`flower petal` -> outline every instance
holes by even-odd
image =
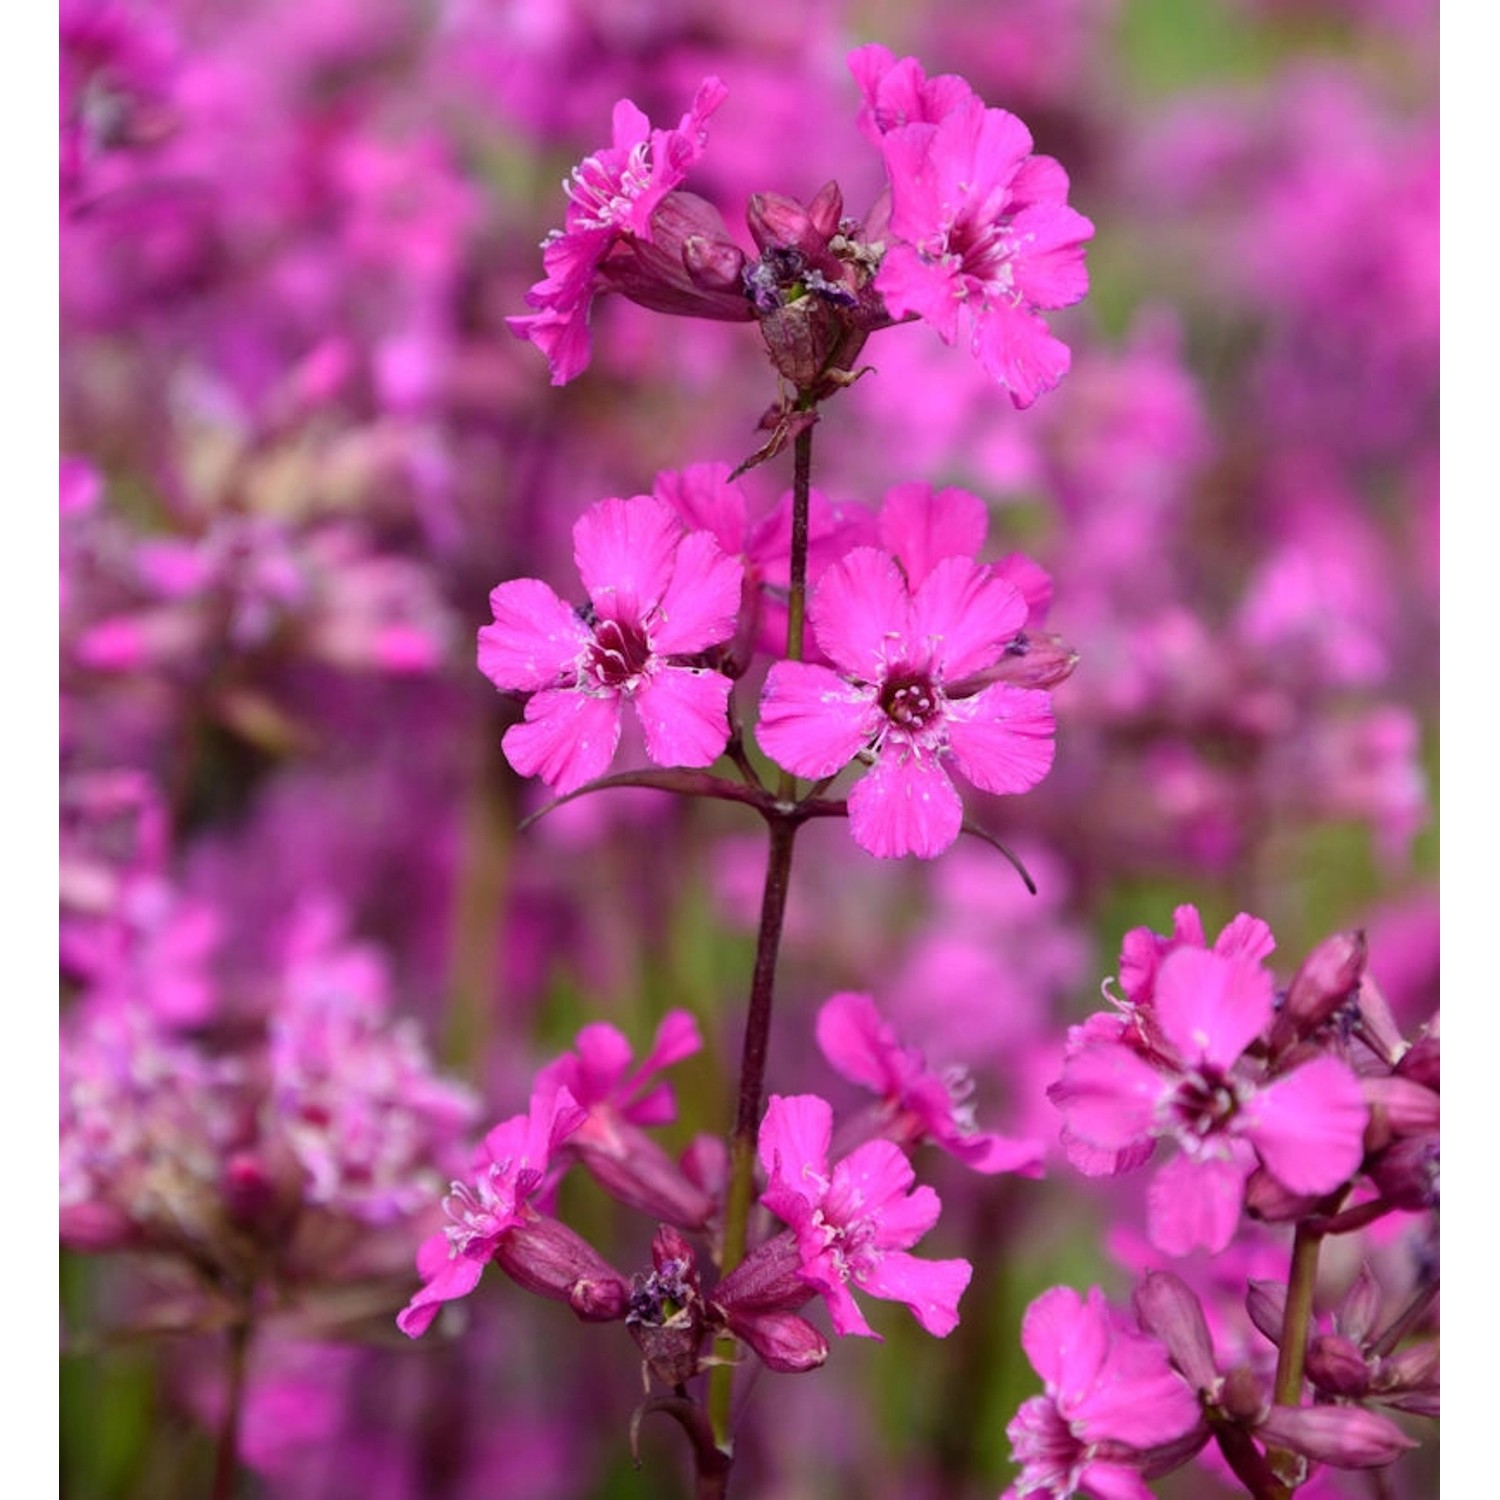
[[[821,1202],[828,1185],[828,1156],[832,1135],[832,1108],[826,1101],[815,1095],[771,1096],[758,1135],[758,1153],[761,1164],[772,1183],[761,1200],[782,1218],[789,1217],[783,1210],[788,1194],[794,1195],[810,1206]]]
[[[856,1277],[856,1284],[861,1290],[881,1298],[905,1303],[925,1330],[938,1337],[945,1337],[959,1324],[958,1303],[972,1276],[972,1266],[964,1259],[932,1260],[910,1255],[899,1249],[886,1252],[875,1264]]]
[[[669,506],[648,495],[630,499],[608,498],[591,507],[574,526],[574,558],[590,598],[601,617],[638,623],[642,615],[661,599],[672,579],[674,558],[684,532]]]
[[[1270,1175],[1295,1194],[1323,1194],[1340,1186],[1357,1172],[1363,1157],[1363,1139],[1369,1113],[1356,1076],[1338,1059],[1320,1056],[1261,1090],[1246,1108],[1244,1134],[1252,1141]]]
[[[1197,1162],[1179,1156],[1158,1169],[1148,1189],[1148,1233],[1155,1246],[1171,1255],[1187,1255],[1200,1246],[1210,1254],[1217,1254],[1229,1245],[1239,1222],[1248,1164],[1241,1160],[1211,1159]]]
[[[1208,949],[1181,948],[1165,956],[1155,981],[1154,1007],[1163,1032],[1184,1060],[1194,1064],[1207,1062],[1223,1070],[1230,1067],[1270,1021],[1275,1001],[1272,975],[1258,964],[1244,959],[1227,959]]]
[[[741,599],[743,567],[737,558],[726,555],[710,532],[701,530],[687,533],[676,550],[671,579],[661,599],[650,633],[654,650],[663,655],[696,653],[735,634]]]
[[[910,633],[910,603],[907,586],[893,558],[876,548],[858,546],[824,572],[810,604],[809,615],[819,647],[834,665],[858,681],[873,683],[881,678],[886,662],[904,655]]]
[[[547,689],[537,693],[526,703],[525,722],[507,729],[502,742],[504,753],[515,770],[523,776],[540,775],[557,795],[565,795],[605,773],[614,755],[620,734],[620,706],[618,696],[597,697],[584,691]]]
[[[499,585],[489,595],[494,622],[478,631],[478,667],[500,689],[532,692],[556,684],[559,678],[579,660],[593,636],[573,608],[544,583],[536,579],[517,579]]]
[[[900,1087],[895,1063],[901,1052],[894,1030],[881,1017],[872,996],[853,992],[840,992],[830,997],[820,1009],[815,1026],[816,1041],[826,1060],[842,1076],[882,1096],[895,1092]]]
[[[887,748],[869,774],[852,790],[848,802],[851,831],[856,843],[876,857],[899,857],[910,853],[927,860],[943,853],[958,837],[963,819],[963,803],[937,758],[899,748]]]
[[[763,689],[760,718],[754,733],[760,746],[779,766],[798,775],[820,780],[841,770],[873,737],[884,720],[876,705],[874,689],[851,685],[827,667],[784,660],[772,666]]]
[[[1007,683],[994,683],[970,699],[949,700],[948,737],[958,768],[979,789],[998,794],[1022,793],[1039,783],[1051,769],[1055,752],[1053,711],[1050,693],[1037,689],[1019,688]]]
[[[709,765],[722,754],[730,736],[727,708],[732,682],[720,673],[711,670],[664,666],[638,688],[632,700],[644,732],[647,754],[654,763],[663,766],[701,767]]]
[[[988,510],[980,498],[959,488],[948,488],[935,492],[929,483],[911,482],[894,486],[883,498],[878,520],[880,545],[899,560],[912,590],[918,590],[936,563],[952,555],[973,559],[982,547],[988,526]]]
[[[951,556],[936,561],[912,600],[912,637],[925,651],[924,659],[939,665],[944,680],[952,683],[994,663],[1024,626],[1028,612],[1024,598],[1012,584],[967,557]]]
[[[1173,1086],[1173,1080],[1164,1076],[1126,1045],[1102,1043],[1082,1047],[1066,1060],[1062,1076],[1047,1090],[1049,1099],[1064,1113],[1068,1130],[1081,1141],[1101,1151],[1117,1152],[1137,1146],[1157,1134],[1157,1105]]]

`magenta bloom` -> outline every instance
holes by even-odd
[[[652,129],[645,114],[629,100],[619,100],[614,109],[612,142],[577,165],[564,185],[569,200],[564,229],[553,231],[543,245],[546,277],[532,287],[525,298],[536,313],[506,319],[515,336],[532,342],[548,357],[553,385],[565,385],[586,368],[590,355],[588,321],[600,262],[622,238],[652,242],[651,217],[666,195],[680,184],[707,144],[706,123],[728,92],[716,76],[702,81],[690,110],[673,130]]]
[[[540,579],[520,579],[501,584],[490,594],[494,623],[478,632],[479,669],[502,689],[529,692],[524,723],[507,730],[503,743],[507,759],[521,775],[539,775],[561,796],[604,774],[618,746],[623,700],[632,702],[644,732],[647,753],[658,766],[707,766],[723,751],[728,739],[727,702],[732,683],[719,672],[673,660],[701,652],[734,634],[740,600],[742,567],[723,554],[709,532],[685,532],[667,505],[644,495],[630,500],[606,499],[590,509],[574,527],[575,559],[591,602],[584,612],[576,611]]]
[[[533,1094],[529,1114],[512,1117],[490,1130],[476,1156],[476,1173],[473,1184],[454,1182],[442,1206],[451,1223],[420,1246],[417,1264],[424,1284],[396,1319],[400,1329],[413,1338],[430,1327],[443,1303],[466,1295],[476,1287],[485,1265],[494,1257],[504,1234],[537,1216],[528,1204],[543,1186],[553,1152],[584,1120],[584,1112],[565,1088],[542,1087]]]
[[[1148,1228],[1154,1244],[1171,1254],[1187,1254],[1198,1244],[1215,1254],[1227,1247],[1237,1226],[1246,1180],[1258,1162],[1292,1194],[1321,1195],[1341,1186],[1359,1169],[1368,1114],[1359,1082],[1343,1061],[1322,1055],[1273,1078],[1247,1050],[1269,1027],[1275,1010],[1272,978],[1253,956],[1184,945],[1168,953],[1155,973],[1150,1001],[1113,1037],[1105,1027],[1076,1029],[1062,1076],[1048,1092],[1065,1116],[1071,1155],[1073,1137],[1088,1151],[1125,1153],[1121,1167],[1142,1162],[1159,1139],[1175,1142],[1180,1154],[1157,1171],[1148,1198]]]
[[[965,681],[999,661],[1026,621],[1028,607],[1018,589],[967,557],[950,556],[936,562],[914,591],[893,558],[875,548],[857,548],[825,573],[808,611],[818,644],[833,666],[778,661],[767,677],[756,734],[762,747],[782,768],[816,780],[833,776],[858,755],[874,767],[849,796],[850,829],[859,845],[877,856],[937,856],[954,842],[962,825],[963,805],[943,763],[950,755],[967,779],[990,793],[1021,793],[1038,783],[1051,767],[1053,721],[1049,694],[995,682],[973,692]]]
[[[969,1098],[974,1084],[966,1068],[957,1065],[939,1073],[930,1068],[922,1052],[901,1044],[893,1027],[882,1018],[871,996],[845,991],[832,996],[820,1010],[815,1027],[818,1044],[828,1061],[841,1075],[881,1096],[883,1134],[902,1144],[929,1139],[974,1170],[988,1174],[1011,1170],[1033,1177],[1042,1175],[1043,1145],[1038,1141],[1014,1140],[978,1130]]]
[[[1006,387],[1016,407],[1025,407],[1057,384],[1070,365],[1070,350],[1052,335],[1037,310],[1062,308],[1081,300],[1088,288],[1083,245],[1093,235],[1092,223],[1067,205],[1068,178],[1054,159],[1032,154],[1032,137],[1020,119],[971,97],[960,99],[937,121],[919,119],[890,130],[879,138],[892,190],[891,243],[875,283],[892,317],[915,314],[932,324],[947,343],[956,341],[960,309],[967,309],[971,320],[971,348],[987,372]]]
[[[913,1190],[914,1173],[904,1153],[889,1140],[867,1141],[829,1171],[833,1110],[821,1097],[771,1097],[759,1134],[759,1158],[770,1180],[761,1201],[794,1229],[801,1263],[799,1276],[824,1295],[837,1333],[875,1337],[853,1297],[848,1283],[874,1296],[906,1303],[926,1331],[945,1337],[958,1323],[957,1303],[973,1272],[965,1260],[929,1261],[906,1253],[937,1221],[941,1205],[935,1191],[924,1185]]]
[[[1084,1301],[1071,1287],[1054,1287],[1035,1299],[1024,1316],[1020,1338],[1029,1359],[1044,1383],[1045,1395],[1025,1401],[1006,1430],[1022,1473],[1001,1500],[1037,1495],[1056,1500],[1079,1494],[1102,1500],[1151,1500],[1151,1493],[1141,1476],[1141,1460],[1148,1451],[1183,1439],[1200,1423],[1199,1401],[1186,1382],[1172,1370],[1165,1347],[1132,1327],[1095,1286]]]

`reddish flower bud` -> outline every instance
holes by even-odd
[[[516,1283],[539,1295],[568,1303],[584,1321],[612,1321],[625,1316],[631,1291],[627,1282],[590,1244],[569,1227],[556,1220],[535,1215],[514,1226],[496,1240],[493,1259]]]
[[[1307,1217],[1319,1200],[1317,1195],[1297,1194],[1288,1189],[1263,1168],[1257,1168],[1247,1180],[1245,1191],[1245,1209],[1251,1215],[1271,1224],[1295,1221]]]
[[[1367,946],[1364,933],[1357,930],[1336,934],[1319,943],[1304,961],[1291,982],[1271,1037],[1272,1054],[1279,1053],[1294,1040],[1309,1035],[1330,1019],[1337,1010],[1357,994],[1367,961]]]
[[[1386,1465],[1417,1445],[1389,1420],[1359,1407],[1330,1405],[1296,1408],[1274,1405],[1258,1429],[1257,1436],[1267,1443],[1340,1468],[1371,1468]]]
[[[1339,1332],[1359,1344],[1364,1344],[1372,1333],[1382,1300],[1381,1290],[1367,1263],[1362,1263],[1355,1279],[1341,1299],[1335,1311],[1335,1324]]]
[[[1379,1154],[1370,1164],[1369,1171],[1384,1198],[1395,1207],[1415,1211],[1438,1208],[1440,1199],[1440,1137],[1436,1134],[1405,1137]]]
[[[1134,1305],[1140,1326],[1165,1344],[1178,1370],[1199,1393],[1212,1390],[1219,1380],[1211,1338],[1199,1299],[1183,1281],[1173,1273],[1148,1271],[1139,1282],[1134,1293]]]
[[[725,241],[694,235],[684,240],[682,250],[684,265],[690,279],[697,286],[707,291],[736,293],[743,298],[743,273],[746,257],[739,247]]]
[[[819,235],[806,209],[794,199],[779,193],[753,193],[748,202],[746,216],[752,237],[761,251],[795,248],[810,260],[815,260],[826,252],[828,235]]]
[[[1269,1407],[1260,1379],[1249,1366],[1237,1366],[1224,1378],[1218,1403],[1223,1412],[1234,1421],[1247,1425],[1257,1424]]]
[[[768,1368],[779,1373],[803,1373],[820,1367],[827,1359],[829,1348],[826,1338],[814,1325],[793,1312],[762,1311],[741,1313],[728,1320],[729,1331],[746,1343]]]
[[[1380,1150],[1394,1138],[1435,1132],[1440,1124],[1440,1096],[1428,1088],[1407,1078],[1394,1075],[1386,1077],[1361,1079],[1365,1099],[1372,1114],[1366,1134],[1367,1149]]]
[[[1336,1396],[1364,1396],[1370,1384],[1370,1372],[1367,1360],[1357,1344],[1342,1334],[1318,1335],[1310,1341],[1305,1368],[1309,1379],[1321,1390]]]
[[[1419,1038],[1402,1057],[1395,1070],[1398,1075],[1426,1087],[1436,1093],[1440,1091],[1440,1038],[1433,1033]]]
[[[1245,1307],[1253,1325],[1273,1343],[1279,1347],[1284,1325],[1287,1291],[1286,1284],[1267,1280],[1250,1280]]]
[[[642,1129],[626,1121],[595,1116],[569,1141],[580,1161],[604,1190],[621,1202],[652,1217],[688,1229],[704,1228],[714,1212],[714,1203]]]
[[[598,292],[616,292],[653,311],[724,321],[752,321],[754,316],[739,280],[706,284],[698,278],[715,258],[722,272],[734,248],[719,213],[711,204],[693,194],[680,191],[667,194],[651,216],[651,240],[634,237],[622,238],[599,264],[595,273]],[[709,254],[700,246],[695,252],[695,266],[689,266],[686,247],[690,240],[714,247]]]
[[[1073,674],[1080,655],[1057,634],[1024,630],[1015,639],[997,663],[952,685],[947,691],[950,698],[971,696],[994,682],[1004,682],[1024,688],[1050,689],[1060,684]]]

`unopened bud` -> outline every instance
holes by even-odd
[[[1428,1088],[1407,1078],[1392,1076],[1363,1078],[1361,1082],[1370,1117],[1365,1137],[1366,1150],[1379,1151],[1398,1138],[1437,1132],[1440,1123],[1440,1096]]]
[[[1395,1070],[1398,1075],[1422,1085],[1436,1093],[1440,1091],[1440,1038],[1436,1035],[1427,1035],[1416,1041],[1402,1057]]]
[[[796,200],[781,194],[767,192],[752,194],[748,203],[746,216],[751,235],[762,252],[794,248],[810,261],[817,261],[826,254],[828,234],[820,235],[805,207]]]
[[[843,212],[843,202],[842,193],[836,181],[831,180],[821,188],[808,205],[807,214],[813,228],[825,244],[838,232]]]
[[[1148,1271],[1137,1284],[1133,1301],[1141,1328],[1164,1343],[1175,1366],[1194,1388],[1201,1392],[1211,1390],[1218,1378],[1211,1338],[1200,1302],[1189,1286],[1173,1273]]]
[[[1296,1408],[1274,1405],[1259,1426],[1257,1436],[1268,1444],[1292,1450],[1314,1460],[1342,1468],[1372,1468],[1386,1465],[1417,1445],[1389,1420],[1359,1407],[1328,1405]]]
[[[727,1325],[730,1331],[748,1345],[768,1368],[779,1373],[803,1373],[820,1367],[827,1359],[829,1348],[826,1338],[815,1326],[795,1313],[768,1311],[744,1313],[730,1318]]]
[[[1049,689],[1059,685],[1072,675],[1080,658],[1077,651],[1055,633],[1024,631],[1009,644],[1000,659],[992,665],[952,685],[947,691],[950,698],[969,697],[995,682],[1003,682],[1024,688]]]
[[[1384,1198],[1397,1208],[1415,1211],[1438,1208],[1440,1200],[1440,1137],[1432,1135],[1406,1137],[1379,1154],[1370,1164],[1369,1171]]]
[[[695,235],[684,240],[682,250],[684,266],[691,281],[700,288],[709,291],[742,294],[742,275],[746,259],[743,250],[729,242]]]
[[[1268,1405],[1260,1380],[1249,1366],[1239,1366],[1229,1372],[1222,1383],[1219,1405],[1225,1414],[1233,1420],[1248,1426],[1259,1422]]]
[[[650,1216],[687,1229],[704,1228],[714,1211],[713,1200],[692,1182],[659,1145],[635,1125],[619,1120],[607,1131],[580,1131],[572,1140],[580,1161],[605,1191],[623,1203]]]
[[[1307,1217],[1319,1200],[1317,1196],[1293,1193],[1262,1167],[1255,1170],[1247,1180],[1245,1191],[1245,1208],[1250,1215],[1267,1223],[1279,1223],[1295,1221]]]
[[[625,1316],[631,1291],[627,1282],[586,1240],[560,1221],[537,1215],[511,1228],[497,1239],[493,1260],[518,1284],[539,1295],[568,1303],[584,1321],[612,1321]]]
[[[1284,1325],[1287,1296],[1287,1286],[1283,1283],[1267,1280],[1250,1280],[1246,1298],[1246,1308],[1252,1324],[1275,1345],[1280,1345]]]
[[[1367,1263],[1361,1263],[1359,1272],[1335,1310],[1335,1324],[1339,1332],[1358,1344],[1367,1342],[1373,1330],[1382,1300],[1381,1289]]]
[[[1310,1342],[1306,1363],[1307,1377],[1321,1390],[1333,1395],[1358,1397],[1364,1395],[1370,1384],[1370,1372],[1367,1360],[1356,1343],[1343,1335],[1318,1335]]]
[[[1367,946],[1364,932],[1358,930],[1335,934],[1317,945],[1304,961],[1292,980],[1271,1038],[1272,1052],[1278,1053],[1293,1040],[1309,1035],[1320,1027],[1357,994],[1367,961]]]

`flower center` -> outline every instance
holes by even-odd
[[[921,731],[941,715],[942,696],[928,675],[909,669],[897,669],[886,680],[881,690],[878,704],[894,725],[914,733]]]
[[[569,228],[587,230],[628,229],[634,204],[650,185],[651,175],[648,140],[633,145],[618,165],[606,161],[602,152],[590,156],[573,169],[570,179],[562,184],[577,214]]]
[[[604,619],[594,626],[594,640],[589,650],[588,668],[599,684],[610,689],[623,690],[633,686],[645,672],[652,658],[652,648],[642,627],[636,623]]]
[[[1184,1075],[1168,1104],[1169,1114],[1179,1140],[1187,1149],[1225,1132],[1239,1108],[1240,1099],[1232,1081],[1216,1069],[1205,1069]]]

